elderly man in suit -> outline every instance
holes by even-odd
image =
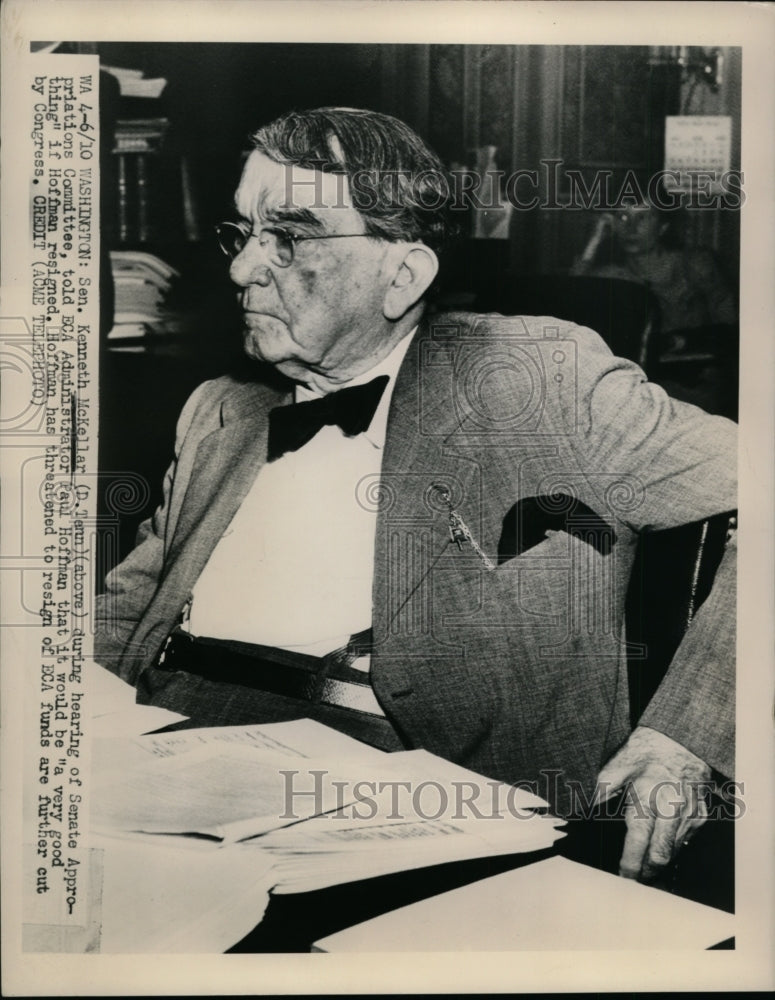
[[[733,756],[734,612],[732,553],[726,553],[712,593],[695,618],[663,682],[634,731],[629,726],[623,604],[638,532],[688,523],[735,507],[735,425],[671,400],[632,363],[616,358],[593,332],[552,319],[432,313],[425,306],[449,226],[450,191],[440,161],[406,125],[385,115],[352,108],[291,113],[257,131],[235,198],[237,218],[218,230],[241,299],[246,353],[285,376],[284,381],[218,379],[200,386],[184,408],[161,507],[140,530],[137,548],[111,574],[99,604],[98,660],[138,686],[140,700],[180,710],[201,726],[313,717],[388,750],[420,746],[505,782],[532,782],[561,813],[596,792],[601,799],[627,784],[632,791],[621,873],[645,877],[664,865],[703,818],[698,785],[716,771],[730,776]]]

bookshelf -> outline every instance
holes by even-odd
[[[152,206],[157,193],[155,189],[158,174],[157,163],[164,141],[169,129],[169,121],[165,116],[140,118],[119,118],[116,125],[113,153],[115,160],[115,232],[119,246],[126,247],[154,242],[158,237]]]

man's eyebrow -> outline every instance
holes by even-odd
[[[289,205],[281,205],[274,208],[267,209],[266,217],[269,222],[284,223],[295,223],[304,225],[322,231],[325,227],[322,221],[310,210],[306,208]]]

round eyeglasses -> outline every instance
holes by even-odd
[[[255,238],[266,253],[271,264],[284,268],[289,266],[293,262],[296,243],[315,240],[361,237],[369,237],[368,233],[348,234],[297,235],[281,227],[264,227],[254,233],[247,225],[231,222],[224,222],[216,225],[215,229],[220,248],[228,258],[233,260],[243,249],[250,238]]]

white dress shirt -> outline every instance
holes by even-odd
[[[324,426],[306,445],[262,466],[251,489],[213,551],[194,588],[187,629],[194,635],[269,645],[320,656],[345,645],[351,636],[371,626],[376,506],[372,499],[380,476],[388,413],[396,376],[414,331],[410,332],[381,363],[341,387],[363,384],[382,374],[390,377],[368,431],[348,438],[338,426]],[[298,384],[295,390],[295,402],[316,398],[318,394]],[[356,661],[354,666],[369,667]]]

